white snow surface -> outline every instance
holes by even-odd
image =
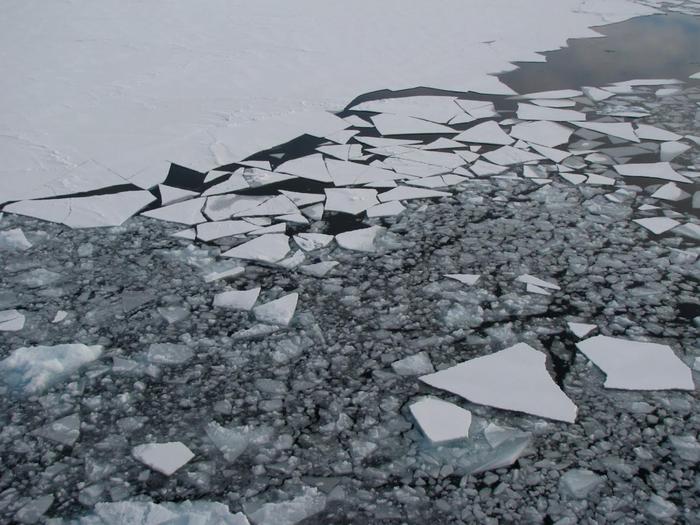
[[[117,0],[52,2],[10,0],[4,4],[0,25],[0,71],[0,112],[4,117],[0,134],[1,178],[5,182],[0,202],[52,195],[54,191],[46,185],[90,161],[118,179],[147,187],[163,181],[169,161],[205,171],[306,133],[326,136],[348,124],[327,112],[338,110],[359,94],[385,88],[399,89],[423,85],[447,89],[508,93],[509,89],[489,74],[514,68],[509,61],[544,60],[534,52],[560,48],[568,38],[600,36],[589,27],[655,12],[630,0],[587,0],[584,10],[579,0],[543,0],[535,10],[530,4],[511,0],[445,0],[438,9],[429,0],[356,1],[351,10],[340,0],[318,0],[250,2],[239,0],[207,0],[206,7],[194,2]]]

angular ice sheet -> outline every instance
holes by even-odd
[[[284,234],[266,234],[233,248],[222,254],[222,256],[266,262],[277,262],[284,258],[289,252],[289,238]]]
[[[520,103],[518,105],[517,117],[522,120],[551,121],[573,122],[586,120],[586,114],[573,110],[543,107],[530,104]]]
[[[503,409],[522,412],[560,421],[572,422],[576,419],[577,408],[552,379],[545,366],[546,355],[524,343],[519,343],[511,347],[493,354],[473,359],[441,371],[419,378],[424,382],[434,387],[446,390],[461,396],[472,402]]]
[[[671,141],[676,141],[684,138],[680,135],[654,126],[643,124],[638,124],[635,133],[640,139],[648,140]]]
[[[495,121],[488,121],[472,127],[462,132],[458,135],[453,140],[468,143],[503,145],[508,145],[513,143],[514,139],[507,134]]]
[[[452,196],[452,194],[433,190],[403,186],[398,187],[383,193],[379,194],[379,200],[382,202],[428,198],[443,197],[447,197]]]
[[[531,284],[539,287],[552,289],[559,290],[560,288],[557,284],[551,283],[538,278],[528,274],[524,274],[515,279],[517,282],[521,282],[527,284]]]
[[[358,251],[369,252],[374,252],[375,250],[374,241],[378,235],[385,231],[385,228],[378,226],[371,226],[373,227],[344,232],[336,235],[336,241],[341,248]]]
[[[77,413],[59,419],[39,428],[32,432],[32,434],[41,437],[60,443],[67,446],[72,446],[78,440],[80,432],[80,419]]]
[[[189,225],[205,222],[206,218],[202,214],[202,210],[206,202],[206,198],[201,197],[180,202],[144,212],[142,215],[160,220]]]
[[[568,322],[568,327],[578,338],[582,338],[589,334],[593,330],[597,329],[597,325],[593,324],[580,323],[576,322]]]
[[[299,296],[296,292],[287,295],[254,308],[253,312],[257,320],[265,323],[282,326],[287,326],[291,321],[295,312]]]
[[[694,390],[691,370],[676,355],[670,346],[654,343],[632,341],[628,340],[599,335],[577,343],[577,348],[607,375],[604,386],[608,388],[632,390],[665,390],[669,389]]]
[[[250,519],[257,525],[294,525],[322,511],[326,505],[326,496],[315,488],[305,487],[302,494],[288,501],[276,503],[266,503],[254,512],[250,514]]]
[[[377,191],[373,189],[357,189],[325,188],[326,197],[326,210],[347,213],[352,215],[356,215],[378,204],[377,195]]]
[[[456,280],[464,284],[471,286],[475,284],[481,278],[480,274],[445,274],[445,277]]]
[[[673,182],[670,182],[665,184],[655,191],[651,196],[654,198],[676,202],[682,200],[689,198],[691,195],[680,188]]]
[[[642,226],[657,235],[661,234],[679,225],[680,223],[674,219],[663,217],[655,217],[651,218],[634,219],[634,222]]]
[[[571,128],[555,122],[542,121],[530,122],[518,124],[513,127],[510,132],[511,137],[552,148],[569,142],[570,137],[573,132]]]
[[[236,290],[224,292],[214,295],[213,306],[237,310],[250,310],[254,305],[262,288],[258,287],[248,290]]]
[[[640,139],[636,134],[631,124],[629,123],[623,123],[577,122],[576,125],[585,129],[594,131],[633,142],[639,143]]]
[[[6,310],[0,311],[0,331],[17,331],[21,330],[24,326],[25,322],[25,316],[17,310],[11,309],[13,310]]]
[[[334,236],[325,234],[315,233],[301,233],[293,237],[296,244],[305,251],[311,251],[325,247],[333,240]]]
[[[314,154],[287,161],[277,167],[275,171],[313,180],[321,182],[332,182],[321,154]]]
[[[676,172],[672,167],[669,162],[660,162],[656,163],[637,163],[617,165],[613,168],[620,174],[624,176],[628,176],[648,178],[654,178],[678,182],[687,183],[693,182],[691,180]]]
[[[139,445],[132,449],[132,455],[138,460],[154,470],[168,476],[173,474],[192,459],[195,456],[187,446],[180,442],[168,442],[166,443],[155,443]]]
[[[472,419],[471,412],[451,403],[428,397],[410,405],[410,410],[425,435],[433,443],[441,443],[468,437]]]
[[[367,217],[381,217],[394,216],[399,214],[403,212],[406,208],[398,201],[392,201],[385,203],[376,205],[366,210]]]
[[[335,267],[339,264],[337,261],[323,261],[315,264],[299,266],[299,271],[304,274],[316,277],[323,277]]]
[[[197,225],[196,230],[196,236],[201,240],[206,242],[225,237],[242,234],[256,230],[259,227],[243,220],[223,220],[225,221],[205,222]]]
[[[370,117],[379,133],[384,136],[401,135],[442,134],[456,134],[457,132],[448,126],[420,119],[402,115],[384,114],[381,114]]]

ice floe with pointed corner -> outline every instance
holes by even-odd
[[[410,405],[409,409],[426,437],[434,444],[468,438],[472,419],[471,412],[451,403],[434,398],[427,397]]]
[[[532,293],[540,295],[548,296],[552,294],[544,288],[531,283],[527,283],[526,286],[526,290],[528,293]]]
[[[277,167],[275,171],[321,182],[332,182],[322,155],[318,153],[290,160],[283,163]]]
[[[469,114],[469,116],[476,120],[477,119],[492,118],[499,116],[495,109],[493,102],[487,101],[457,99],[456,102],[463,110]],[[453,123],[454,120],[450,122]]]
[[[61,418],[39,428],[33,431],[32,434],[67,446],[73,446],[79,437],[80,431],[80,416],[76,413]]]
[[[520,343],[490,355],[479,357],[429,375],[420,377],[421,381],[436,388],[446,390],[475,403],[529,414],[572,423],[576,419],[577,407],[556,384],[547,371],[545,354],[524,343]]]
[[[405,186],[400,186],[398,187],[383,193],[379,194],[379,201],[384,202],[427,198],[446,197],[452,196],[451,193],[444,192],[420,188]]]
[[[669,162],[660,162],[656,163],[635,163],[619,165],[614,166],[615,171],[621,175],[626,176],[648,178],[654,178],[678,182],[687,183],[693,182],[691,180],[676,172],[672,167]]]
[[[673,229],[673,233],[682,235],[700,242],[700,225],[688,222]]]
[[[578,337],[578,338],[582,338],[589,334],[592,331],[598,328],[595,324],[580,323],[576,322],[567,322],[568,326],[572,333]]]
[[[376,248],[375,247],[374,242],[379,235],[385,231],[385,228],[378,226],[372,226],[372,227],[349,231],[337,234],[335,238],[338,245],[342,248],[356,251],[369,252],[374,252]]]
[[[531,122],[521,123],[513,126],[510,132],[510,136],[531,143],[533,143],[552,148],[568,143],[573,131],[572,129],[556,122],[544,121]]]
[[[460,283],[465,284],[471,286],[475,285],[477,283],[481,276],[480,274],[445,274],[445,277],[455,280],[459,281]]]
[[[52,321],[51,322],[55,324],[55,323],[59,323],[66,319],[68,315],[68,312],[63,310],[59,310],[55,315]]]
[[[635,219],[634,222],[645,228],[655,234],[659,235],[678,226],[680,223],[674,219],[665,217],[654,217],[650,218]]]
[[[502,129],[497,122],[491,120],[472,127],[458,134],[454,139],[456,141],[468,143],[482,144],[505,145],[511,144],[516,141]]]
[[[246,189],[250,186],[244,175],[244,170],[241,169],[229,175],[227,179],[212,186],[203,192],[201,196],[208,196],[234,192],[238,190]],[[259,170],[263,172],[267,170]]]
[[[447,126],[429,121],[402,115],[386,114],[380,114],[371,117],[372,122],[381,135],[387,136],[406,135],[435,134],[455,134],[458,132]]]
[[[450,121],[456,114],[461,113],[460,107],[455,103],[455,99],[451,97],[439,96],[429,96],[415,96],[366,101],[358,104],[352,107],[352,111],[367,111],[372,112],[406,116],[444,124]]]
[[[27,239],[23,231],[19,228],[9,229],[11,230],[0,231],[0,250],[17,251],[23,251],[29,249],[32,245]]]
[[[640,143],[640,140],[631,124],[627,122],[623,123],[613,122],[615,123],[603,122],[577,122],[575,124],[581,128],[593,131],[632,142]]]
[[[531,104],[518,103],[517,117],[522,120],[549,121],[572,122],[586,121],[586,114],[574,110],[543,107]]]
[[[142,215],[152,218],[165,221],[188,225],[193,225],[205,222],[207,220],[202,213],[204,207],[207,199],[202,197],[179,202],[144,212]]]
[[[682,139],[682,136],[672,132],[653,126],[645,124],[638,124],[635,133],[640,139],[646,140],[675,141]]]
[[[307,265],[303,265],[298,267],[299,272],[308,275],[315,277],[323,277],[330,272],[333,268],[339,264],[337,261],[323,261],[318,263]]]
[[[550,99],[555,100],[572,98],[577,97],[583,95],[582,91],[570,89],[564,89],[562,90],[556,90],[537,92],[521,95],[516,98],[527,99]]]
[[[258,321],[269,324],[281,326],[287,326],[291,321],[294,315],[297,306],[298,298],[298,293],[295,292],[256,307],[253,309],[253,313]]]
[[[301,495],[295,497],[290,500],[275,503],[269,502],[265,503],[249,515],[251,520],[255,525],[293,525],[302,522],[325,509],[327,501],[327,497],[315,487],[313,488],[305,486]]]
[[[152,443],[140,445],[133,447],[132,452],[133,457],[143,463],[152,469],[166,476],[170,476],[191,460],[195,456],[187,446],[180,442],[167,442],[165,443]]]
[[[559,163],[573,155],[573,153],[543,146],[536,144],[530,144],[530,147],[536,151],[541,155],[551,160],[556,163]]]
[[[452,169],[456,168],[465,164],[464,158],[452,152],[443,152],[417,149],[413,149],[412,151],[403,152],[397,156],[403,159],[441,167]]]
[[[402,177],[393,171],[376,166],[347,161],[340,161],[329,158],[327,165],[331,180],[335,186],[342,186],[357,185],[376,182],[389,182]]]
[[[615,94],[607,90],[594,87],[583,87],[582,90],[585,95],[594,102],[599,102],[605,100],[614,96]]]
[[[226,504],[200,500],[194,501],[187,500],[175,503],[169,502],[154,503],[141,501],[126,500],[117,502],[100,502],[95,504],[90,514],[80,517],[79,525],[107,525],[114,524],[145,525],[159,525],[163,524],[180,525],[250,525],[248,520],[242,512],[232,514]]]
[[[482,160],[478,160],[468,168],[478,176],[493,176],[498,175],[504,172],[508,169],[506,166],[501,166],[486,162]]]
[[[660,160],[669,162],[673,160],[680,155],[691,149],[690,145],[679,142],[665,142],[661,144],[660,149]]]
[[[484,154],[483,157],[490,162],[504,166],[508,166],[516,164],[521,164],[527,162],[542,160],[542,157],[536,154],[511,146],[502,146],[502,147],[490,152]]]
[[[667,390],[671,389],[694,390],[694,385],[690,368],[681,361],[669,346],[655,343],[633,341],[599,335],[577,343],[576,345],[581,352],[606,374],[605,388],[632,390]]]
[[[225,237],[247,233],[255,230],[259,227],[243,220],[223,220],[225,221],[205,222],[197,225],[196,230],[196,237],[201,240],[206,242]]]
[[[233,248],[222,254],[221,256],[265,262],[277,262],[283,259],[289,253],[289,238],[284,234],[265,234]]]
[[[327,145],[316,148],[319,152],[342,161],[346,161],[357,158],[362,157],[362,146],[358,144],[342,144],[338,145]]]
[[[689,198],[691,195],[680,188],[673,182],[668,182],[656,190],[651,196],[651,197],[659,199],[677,202]]]
[[[365,189],[325,188],[326,198],[326,203],[325,207],[326,211],[332,211],[345,213],[356,215],[378,204],[377,195],[377,191],[373,189]]]
[[[231,278],[242,274],[245,272],[245,268],[241,266],[236,265],[222,270],[214,271],[208,273],[204,275],[205,282],[213,282],[217,280]]]
[[[163,206],[172,204],[193,198],[200,195],[196,192],[192,191],[170,186],[159,184],[158,188],[160,196],[161,205]]]
[[[214,296],[213,306],[236,310],[242,310],[246,311],[251,309],[255,305],[261,290],[260,286],[249,290],[233,290],[219,293]]]
[[[454,140],[443,137],[441,137],[427,144],[419,147],[422,149],[430,151],[433,150],[444,150],[442,149],[452,150],[464,147],[464,145]]]
[[[24,327],[25,321],[25,316],[20,312],[14,309],[10,310],[6,310],[0,311],[0,331],[19,331]]]
[[[203,212],[211,221],[218,221],[228,219],[241,212],[253,209],[271,197],[267,196],[261,196],[239,195],[231,194],[233,195],[224,195],[207,197]]]
[[[69,376],[85,365],[99,358],[103,350],[102,346],[89,346],[82,344],[62,344],[53,346],[38,346],[18,348],[10,353],[8,357],[0,361],[0,380],[6,384],[12,389],[20,390],[27,394],[33,394],[41,392]]]
[[[556,290],[560,290],[560,288],[557,284],[546,281],[528,274],[524,274],[516,278],[516,281],[519,282],[536,286],[542,288],[546,288]]]
[[[296,206],[301,207],[308,205],[324,202],[325,200],[325,195],[321,194],[305,193],[283,190],[280,190],[280,193],[284,195],[296,205]]]
[[[299,247],[305,251],[313,251],[325,247],[333,240],[334,236],[325,234],[315,233],[301,233],[295,236],[294,235],[294,240]]]
[[[406,208],[398,201],[390,201],[390,202],[379,204],[370,208],[366,210],[367,217],[371,218],[376,217],[382,217],[395,216],[403,212]]]
[[[289,198],[284,195],[279,195],[269,198],[255,207],[236,213],[235,216],[240,217],[249,217],[272,216],[298,213],[299,211],[297,207]]]
[[[432,373],[435,371],[429,356],[426,352],[420,352],[418,353],[396,361],[391,364],[392,368],[396,374],[403,376],[419,375]]]

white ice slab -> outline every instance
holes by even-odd
[[[472,419],[471,412],[451,403],[428,397],[410,405],[411,413],[428,439],[433,443],[440,443],[468,438]]]
[[[276,262],[281,260],[289,253],[289,238],[284,234],[266,234],[234,247],[221,255],[225,257],[232,257],[263,262]]]
[[[334,160],[330,158],[326,163],[331,180],[335,186],[339,186],[358,185],[375,182],[383,182],[392,181],[400,177],[395,172],[375,166],[367,165],[355,162]]]
[[[203,213],[213,221],[218,221],[231,218],[234,214],[254,208],[271,197],[267,196],[228,195],[227,195],[221,195],[207,198]]]
[[[245,234],[248,236],[252,236],[268,234],[277,233],[286,233],[287,224],[284,222],[283,222],[259,228]]]
[[[325,188],[326,198],[326,210],[329,211],[341,212],[356,215],[378,204],[377,197],[377,191],[374,189],[363,189]]]
[[[654,178],[690,184],[691,180],[676,172],[668,162],[660,162],[658,163],[634,163],[614,166],[614,169],[620,174],[624,176],[628,176],[648,178]]]
[[[683,136],[677,134],[654,126],[643,124],[638,124],[635,133],[640,139],[647,140],[672,141],[682,140]]]
[[[354,127],[365,128],[369,128],[374,127],[372,123],[356,115],[350,115],[344,119],[350,126]]]
[[[587,97],[594,102],[599,102],[605,100],[614,96],[614,93],[599,88],[593,87],[583,87],[582,90]]]
[[[518,103],[517,117],[522,120],[564,121],[569,122],[582,121],[586,121],[586,114],[573,110],[543,107],[530,104]]]
[[[236,213],[235,216],[242,217],[249,217],[272,216],[298,213],[299,211],[297,207],[289,198],[284,195],[278,195],[268,199],[252,209],[250,209]]]
[[[384,136],[401,135],[436,134],[454,134],[458,132],[449,127],[444,125],[403,115],[385,114],[372,116],[371,119],[379,133]]]
[[[484,144],[507,145],[514,143],[514,139],[507,134],[495,121],[488,121],[472,127],[458,134],[453,140],[467,143]]]
[[[318,203],[304,208],[301,210],[302,214],[312,220],[321,220],[323,216],[324,210],[324,204]]]
[[[571,183],[575,185],[581,184],[587,180],[587,178],[585,175],[570,173],[560,173],[559,175],[566,180]]]
[[[527,283],[526,286],[526,291],[529,293],[534,293],[534,294],[547,296],[551,295],[549,291],[548,290],[544,288],[531,283]]]
[[[280,190],[280,194],[281,193],[291,200],[295,205],[300,207],[325,201],[325,195],[321,194],[303,193],[284,190]]]
[[[544,158],[539,155],[510,146],[504,146],[493,151],[483,154],[483,157],[490,162],[500,165],[507,166],[529,162],[542,160]]]
[[[335,267],[339,264],[337,261],[323,261],[315,264],[299,266],[299,272],[316,277],[323,277]]]
[[[477,283],[481,276],[480,274],[445,274],[445,277],[455,280],[467,285],[471,286]]]
[[[256,230],[259,227],[246,221],[240,220],[224,220],[226,221],[207,222],[199,224],[196,229],[197,238],[205,242],[208,242],[217,239],[234,235],[239,235]]]
[[[587,176],[586,184],[591,185],[597,185],[610,186],[615,184],[615,179],[613,178],[602,175],[592,173],[588,173]]]
[[[665,217],[655,217],[649,218],[635,219],[634,222],[649,230],[656,235],[661,234],[679,225],[680,223],[673,219]]]
[[[596,324],[590,324],[574,322],[567,322],[568,326],[571,331],[575,335],[579,338],[583,338],[584,337],[594,330],[598,328]]]
[[[214,295],[213,306],[236,310],[250,310],[254,305],[262,289],[258,287],[248,290],[234,290],[224,292]]]
[[[554,108],[562,108],[575,107],[577,103],[573,100],[567,99],[532,99],[529,101],[533,104],[540,106]]]
[[[689,198],[691,195],[680,188],[673,182],[669,182],[662,186],[651,195],[654,198],[676,202],[682,200]]]
[[[392,201],[385,203],[376,205],[366,210],[367,217],[382,217],[395,216],[403,212],[406,208],[398,201]]]
[[[161,198],[161,205],[163,206],[180,202],[200,195],[197,192],[186,190],[179,188],[159,184],[158,187]]]
[[[14,309],[10,310],[6,310],[0,311],[0,331],[19,331],[24,327],[25,321],[25,316],[20,312]]]
[[[269,171],[256,168],[244,168],[243,175],[246,181],[251,188],[256,188],[298,178],[294,175]]]
[[[354,111],[365,111],[412,117],[438,123],[446,123],[462,110],[455,103],[455,99],[451,97],[435,96],[413,96],[411,97],[405,97],[375,100],[363,102],[351,108]]]
[[[639,143],[640,139],[636,134],[631,124],[626,122],[622,123],[581,122],[577,122],[576,125],[582,128],[594,131],[633,142]]]
[[[470,100],[462,99],[457,99],[456,103],[473,118],[476,119],[493,118],[498,116],[493,103],[489,101]]]
[[[406,186],[398,186],[398,187],[378,195],[381,202],[387,202],[399,200],[406,200],[426,198],[447,197],[451,196],[451,193],[443,192],[421,188],[410,187]]]
[[[32,434],[68,446],[73,446],[79,437],[80,431],[80,416],[76,413],[61,418],[39,428],[33,431]]]
[[[257,320],[269,324],[281,326],[287,326],[291,321],[294,315],[297,306],[298,298],[298,293],[295,292],[287,295],[254,308],[253,312]]]
[[[414,354],[393,362],[391,366],[394,372],[399,375],[404,376],[420,375],[433,373],[435,370],[429,356],[426,352],[419,352]]]
[[[560,163],[561,162],[572,155],[572,153],[560,150],[555,148],[551,148],[543,146],[536,144],[530,144],[531,147],[541,155],[551,160],[556,163]]]
[[[560,290],[560,288],[557,284],[546,281],[533,276],[528,274],[523,274],[516,279],[517,282],[521,282],[527,284],[531,284],[539,287],[551,289],[556,290]]]
[[[305,251],[311,251],[325,247],[332,241],[334,237],[333,235],[329,235],[317,233],[301,233],[295,236],[294,235],[294,240],[299,247]]]
[[[660,161],[671,161],[680,155],[691,149],[690,145],[679,142],[665,142],[661,144],[660,149]]]
[[[285,162],[278,166],[275,171],[321,182],[332,182],[322,155],[320,154],[312,154]]]
[[[441,371],[419,378],[424,382],[432,386],[457,394],[474,403],[531,414],[560,421],[572,422],[576,419],[577,407],[556,384],[547,372],[545,355],[524,343],[520,343],[493,354],[473,359]]]
[[[206,218],[202,214],[202,210],[205,205],[206,198],[201,197],[180,202],[144,212],[142,215],[160,220],[182,224],[191,225],[205,222]]]
[[[577,97],[583,95],[581,91],[570,89],[561,90],[545,91],[526,94],[519,97],[525,99],[565,99]]]
[[[134,458],[156,471],[168,476],[172,475],[179,469],[190,461],[194,456],[191,450],[181,442],[169,442],[165,443],[154,443],[139,445],[132,449],[132,454]]]
[[[577,343],[577,348],[607,375],[604,387],[629,390],[665,390],[669,389],[694,390],[694,386],[691,369],[682,362],[669,346],[655,343],[639,342],[603,336],[596,336]]]
[[[465,164],[464,158],[454,153],[443,152],[415,149],[397,155],[399,158],[436,166],[452,169],[456,168]]]
[[[428,150],[437,150],[446,149],[453,150],[456,148],[461,148],[465,146],[459,142],[444,137],[440,137],[434,141],[427,144],[421,147],[421,149]]]
[[[573,132],[571,128],[555,122],[543,121],[516,124],[509,133],[512,137],[551,148],[568,143],[570,137]]]
[[[452,169],[439,166],[430,165],[424,163],[398,157],[390,157],[383,161],[384,167],[393,169],[398,175],[394,178],[399,179],[407,178],[404,176],[417,177],[428,177],[448,173]]]
[[[223,270],[215,272],[211,272],[205,275],[204,278],[205,282],[212,282],[217,280],[231,278],[242,274],[245,272],[245,268],[241,266],[236,266]]]
[[[337,234],[335,238],[337,243],[341,248],[358,251],[367,252],[374,252],[375,248],[374,241],[379,234],[385,231],[385,228],[378,226],[371,226],[373,227],[349,231]]]
[[[202,196],[209,196],[233,192],[239,190],[248,188],[249,184],[243,174],[243,169],[240,169],[230,175],[228,179],[221,182],[209,188],[202,193]],[[263,172],[267,170],[259,170]]]
[[[402,139],[379,137],[357,136],[356,140],[362,143],[375,148],[380,148],[398,146],[420,145],[420,140]]]
[[[7,230],[0,232],[0,250],[23,251],[30,248],[32,245],[27,239],[23,231],[19,228]]]
[[[700,79],[700,72],[698,72],[689,76],[690,79]]]
[[[612,84],[615,86],[627,87],[648,86],[669,85],[673,85],[682,84],[683,82],[677,79],[634,79],[632,80],[622,81]]]
[[[52,321],[50,322],[55,323],[59,323],[66,319],[67,315],[68,317],[68,312],[63,310],[59,310],[55,315]]]
[[[362,147],[358,144],[344,144],[340,145],[331,145],[321,146],[317,148],[319,152],[337,159],[346,161],[352,158],[356,158],[362,156]]]
[[[479,160],[472,164],[469,168],[472,172],[478,176],[483,176],[498,175],[502,173],[508,169],[507,167],[503,166],[496,165],[491,163]]]

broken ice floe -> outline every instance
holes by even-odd
[[[71,446],[78,440],[80,432],[80,419],[78,414],[72,414],[61,418],[39,428],[32,432],[35,435],[67,446]]]
[[[254,308],[253,312],[255,316],[259,321],[273,325],[286,326],[291,322],[295,312],[298,300],[298,293],[292,293]]]
[[[225,257],[230,257],[265,262],[277,262],[283,259],[289,253],[289,238],[284,234],[266,234],[240,245],[235,247],[222,254]]]
[[[344,232],[340,234],[336,235],[336,241],[341,248],[358,251],[369,252],[375,251],[374,241],[385,229],[380,226],[373,226],[368,228]]]
[[[451,279],[456,280],[464,284],[471,286],[477,283],[480,278],[480,274],[445,274],[445,276]]]
[[[23,251],[29,249],[32,245],[27,239],[23,231],[18,228],[8,230],[0,231],[0,250]]]
[[[572,322],[568,322],[568,326],[571,331],[579,338],[583,338],[584,337],[594,330],[597,329],[597,325],[593,324],[582,323]]]
[[[187,500],[175,503],[167,502],[155,503],[151,502],[126,500],[117,502],[100,502],[95,504],[90,514],[80,517],[79,525],[114,525],[119,524],[140,525],[163,525],[167,524],[176,525],[249,525],[249,522],[243,513],[232,514],[226,504],[206,501],[191,501]]]
[[[219,307],[227,308],[237,310],[250,310],[254,305],[257,300],[261,289],[259,287],[249,290],[233,290],[219,293],[214,296],[213,305]]]
[[[451,403],[433,398],[425,398],[410,405],[411,413],[418,423],[421,429],[431,442],[439,443],[467,438],[469,434],[469,430],[471,423],[471,412]]]
[[[173,474],[192,459],[195,456],[187,446],[180,442],[168,442],[166,443],[154,443],[135,446],[132,450],[132,455],[138,460],[154,470],[168,476]]]
[[[17,331],[21,330],[24,326],[25,322],[25,316],[18,311],[13,309],[14,310],[8,310],[0,311],[0,331]]]

